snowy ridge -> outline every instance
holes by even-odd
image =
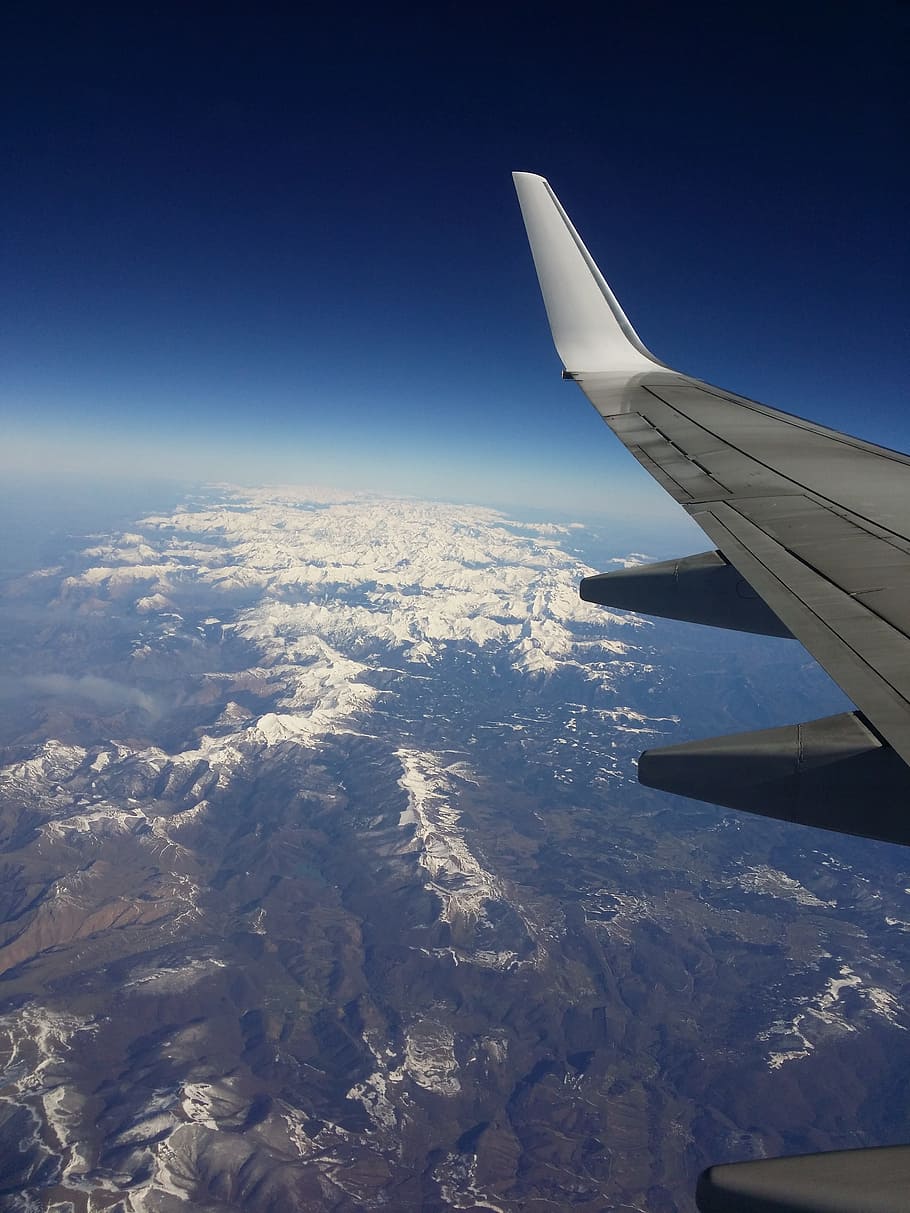
[[[646,624],[632,615],[615,615],[579,601],[577,581],[591,570],[560,549],[557,537],[573,529],[538,523],[521,529],[491,509],[290,489],[227,490],[225,502],[143,519],[139,529],[85,549],[90,567],[61,581],[60,596],[69,609],[103,611],[108,602],[147,620],[133,649],[136,678],[143,678],[143,666],[178,644],[198,645],[207,628],[239,639],[258,653],[257,663],[232,674],[210,673],[209,682],[230,697],[214,730],[201,733],[195,746],[178,755],[142,753],[144,765],[204,763],[223,787],[248,751],[289,741],[315,746],[321,737],[344,730],[372,710],[381,694],[369,677],[392,651],[418,666],[434,662],[451,645],[503,650],[516,672],[547,676],[572,667],[612,697],[617,676],[649,669],[617,633],[632,637]],[[85,756],[53,741],[32,761],[3,773],[11,794],[30,795],[39,783],[46,808],[55,800],[62,814],[75,809],[64,787]],[[206,595],[225,598],[225,608],[191,626],[179,597],[194,585]],[[106,686],[83,688],[84,693],[152,710],[154,696],[102,679]],[[649,719],[617,705],[614,700],[601,710],[620,727],[648,731]],[[84,805],[71,829],[100,829],[105,808]],[[258,712],[233,700],[240,693],[272,701]],[[129,830],[135,822],[107,810],[111,828]],[[204,788],[196,799],[197,813],[204,811]]]
[[[364,1040],[374,1057],[376,1067],[367,1078],[350,1089],[346,1097],[361,1103],[377,1130],[394,1133],[399,1127],[396,1104],[409,1106],[408,1096],[393,1095],[390,1088],[411,1083],[427,1092],[446,1098],[456,1096],[461,1089],[455,1037],[451,1029],[441,1021],[429,1016],[413,1022],[405,1029],[403,1050],[399,1053],[400,1063],[393,1067],[388,1063],[397,1053],[387,1045],[382,1047],[365,1035]]]
[[[769,1068],[775,1070],[787,1063],[805,1058],[813,1052],[819,1042],[832,1033],[856,1032],[864,1017],[872,1015],[880,1016],[899,1030],[907,1031],[907,1013],[895,996],[885,989],[868,985],[846,964],[839,964],[837,975],[827,979],[823,988],[808,998],[789,1021],[777,1020],[768,1028],[759,1033],[757,1039],[772,1046],[767,1058]],[[843,999],[844,991],[853,991],[860,999],[859,1009],[849,1013]]]
[[[235,492],[235,504],[145,519],[159,552],[159,566],[149,563],[144,546],[143,577],[160,567],[160,580],[153,578],[152,591],[167,596],[172,573],[188,555],[187,533],[199,538],[194,554],[199,580],[225,591],[259,589],[260,601],[238,624],[264,640],[273,659],[297,637],[319,635],[329,644],[357,644],[373,651],[377,645],[403,649],[414,661],[427,661],[447,642],[514,646],[515,668],[546,672],[598,650],[611,657],[626,651],[624,643],[606,633],[617,627],[631,636],[645,624],[631,615],[614,615],[579,601],[577,580],[593,571],[559,548],[551,533],[569,528],[525,527],[532,534],[516,535],[501,514],[487,508],[369,498],[312,508],[312,494],[258,490]],[[66,584],[73,589],[81,579],[73,577]],[[593,627],[597,636],[581,635]]]
[[[465,763],[456,761],[445,767],[435,756],[420,751],[402,749],[395,751],[403,769],[399,783],[408,795],[408,808],[402,816],[401,825],[414,824],[420,862],[430,876],[426,886],[435,891],[443,902],[442,921],[451,922],[456,915],[478,918],[483,915],[485,902],[503,897],[502,884],[475,858],[458,826],[460,814],[453,804],[457,801],[458,782],[474,782]]]
[[[89,567],[62,580],[59,599],[70,609],[100,611],[107,601],[148,620],[133,650],[137,671],[176,643],[198,646],[206,627],[240,638],[260,654],[258,666],[235,674],[235,684],[274,698],[274,708],[252,716],[235,707],[239,719],[218,721],[220,735],[247,733],[252,744],[312,743],[370,711],[380,693],[367,683],[370,672],[387,652],[395,652],[416,665],[432,663],[451,645],[501,649],[516,672],[547,676],[571,667],[612,694],[616,676],[637,665],[629,641],[646,625],[634,616],[613,614],[579,601],[577,580],[593,571],[559,547],[558,537],[573,529],[538,523],[521,529],[491,509],[300,490],[229,490],[225,502],[143,519],[138,529],[86,549]],[[224,598],[226,607],[194,628],[187,623],[181,601],[194,585],[194,593]],[[237,756],[228,748],[219,757],[216,737],[202,737],[199,756],[230,764]],[[107,692],[145,707],[133,687]]]
[[[97,1031],[97,1025],[80,1017],[33,1004],[29,1004],[0,1019],[0,1103],[10,1105],[23,1104],[32,1111],[35,1123],[35,1138],[38,1143],[43,1138],[61,1159],[61,1180],[78,1188],[81,1175],[88,1169],[87,1160],[80,1148],[79,1119],[85,1100],[74,1084],[66,1080],[66,1062],[79,1034]]]
[[[617,706],[613,682],[630,660],[631,648],[615,634],[634,636],[642,621],[593,608],[577,599],[576,581],[589,570],[558,545],[571,528],[539,524],[524,528],[485,508],[339,494],[265,489],[225,491],[225,500],[150,518],[116,537],[96,539],[83,553],[87,568],[58,580],[58,605],[77,611],[129,613],[139,622],[129,679],[48,674],[35,690],[88,699],[106,713],[145,712],[154,717],[167,709],[158,682],[143,690],[144,671],[175,651],[202,650],[209,632],[218,644],[238,640],[255,659],[243,669],[203,672],[182,697],[221,704],[218,717],[179,752],[115,741],[91,748],[48,739],[24,759],[0,771],[0,796],[27,805],[46,844],[71,846],[91,864],[114,839],[133,840],[162,866],[140,906],[125,895],[112,897],[100,918],[62,882],[52,892],[68,914],[40,907],[20,939],[0,949],[0,962],[8,966],[106,924],[153,921],[156,902],[178,921],[192,921],[198,892],[188,831],[204,819],[212,799],[268,749],[292,742],[317,750],[323,737],[360,729],[383,697],[395,693],[375,685],[390,659],[417,672],[444,656],[448,646],[502,653],[517,674],[550,675],[571,667],[598,683],[604,713],[622,726],[647,729],[647,718]],[[409,746],[398,751],[418,859],[442,905],[442,920],[484,923],[486,903],[507,900],[505,891],[468,845],[456,805],[472,775],[466,765]],[[492,968],[513,963],[512,951],[477,941],[471,959]],[[206,604],[193,620],[186,599]]]
[[[823,901],[793,878],[778,870],[764,865],[759,865],[748,869],[731,884],[735,883],[748,892],[787,898],[801,906],[815,908],[834,908],[837,902]]]

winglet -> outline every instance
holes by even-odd
[[[609,371],[632,374],[662,366],[643,345],[547,181],[535,174],[515,172],[513,176],[555,344],[567,371],[574,373]]]

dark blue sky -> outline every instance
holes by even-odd
[[[3,49],[2,336],[0,394],[7,466],[255,480],[308,480],[571,510],[672,511],[575,390],[560,380],[509,175],[516,167],[548,176],[645,342],[663,360],[734,390],[889,445],[910,448],[906,395],[906,74],[910,9],[883,2],[737,5],[613,4],[395,7],[358,5],[315,15],[306,6],[164,5],[135,6],[7,5]]]

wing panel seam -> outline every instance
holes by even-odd
[[[679,416],[708,434],[729,449],[774,475],[796,486],[803,494],[821,501],[835,513],[849,521],[855,518],[887,533],[878,537],[906,555],[905,548],[887,538],[891,536],[906,543],[906,537],[893,529],[863,515],[850,510],[849,516],[842,513],[843,506],[744,450],[728,439],[722,437],[709,427],[698,421],[676,405],[672,404],[656,394],[647,384],[642,384],[643,389],[664,406],[669,408]],[[725,399],[713,393],[706,393],[720,399]],[[860,527],[868,534],[873,534],[865,527]]]
[[[844,446],[910,467],[910,457],[903,452],[864,441],[790,413],[785,410],[777,409],[688,377],[684,376],[682,386],[691,387],[725,403],[731,402],[750,411],[809,433],[819,434]],[[677,408],[657,394],[657,390],[645,384],[641,385],[663,403],[672,408]]]
[[[878,667],[873,665],[808,602],[799,591],[787,584],[762,556],[757,553],[744,537],[731,530],[721,517],[709,510],[700,513],[709,513],[713,521],[727,533],[735,544],[741,548],[765,570],[781,587],[786,595],[794,599],[817,620],[820,625],[840,644],[850,651],[852,655],[893,693],[910,712],[910,701],[907,697]],[[906,640],[906,635],[863,603],[859,602],[779,542],[771,539],[773,543],[789,556],[808,569],[829,587],[845,597],[879,621],[883,627],[889,628]],[[730,506],[737,517],[751,526],[756,526]]]
[[[603,419],[627,448],[651,474],[658,478],[652,469],[657,468],[686,494],[687,501],[691,502],[696,499],[691,490],[686,488],[660,463],[646,452],[638,440],[630,441],[631,435],[622,431],[619,421],[637,418],[650,432],[655,434],[680,458],[717,486],[721,493],[709,500],[722,499],[720,494],[732,495],[733,491],[697,459],[682,448],[659,427],[638,411],[607,416],[600,414]]]
[[[803,645],[841,686],[865,716],[871,712],[866,695],[856,695],[853,690],[854,678],[865,679],[866,686],[878,684],[878,696],[884,696],[893,705],[891,710],[899,712],[900,726],[890,727],[878,712],[874,713],[877,719],[876,730],[910,765],[910,744],[907,733],[907,725],[910,718],[910,705],[905,697],[824,620],[821,616],[792,589],[741,539],[732,532],[716,514],[710,513],[710,519],[727,537],[731,550],[739,549],[749,561],[755,562],[774,583],[783,590],[783,597],[795,603],[802,611],[806,612],[857,669],[853,678],[846,677],[842,668],[836,672],[824,657],[819,657],[816,647],[810,647],[802,640]],[[801,639],[797,630],[785,619],[797,639]],[[778,603],[771,607],[777,612]]]
[[[910,637],[904,630],[882,616],[854,594],[839,585],[817,567],[776,538],[764,531],[754,522],[735,508],[734,504],[727,502],[718,504],[727,505],[736,516],[748,526],[756,529],[772,543],[818,578],[833,590],[856,604],[859,608],[875,618],[881,625],[892,630],[905,640],[910,641]],[[873,669],[878,670],[838,633],[831,629],[831,625],[810,606],[794,588],[787,586],[786,588],[832,631]],[[752,548],[748,547],[743,537],[725,528],[744,547],[779,581],[781,580],[766,563]],[[879,676],[910,706],[910,699],[889,681],[883,673]],[[712,510],[712,516],[724,525],[723,521]]]

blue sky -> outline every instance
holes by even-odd
[[[744,394],[895,447],[910,448],[906,398],[906,112],[901,74],[909,24],[906,5],[876,4],[673,5],[498,6],[354,6],[316,17],[298,8],[209,5],[77,9],[62,5],[12,5],[4,42],[3,160],[11,169],[0,202],[5,271],[0,287],[2,467],[50,474],[81,469],[94,476],[311,481],[505,504],[666,519],[679,515],[599,422],[577,389],[561,383],[510,179],[512,168],[548,176],[645,342],[663,360]]]

